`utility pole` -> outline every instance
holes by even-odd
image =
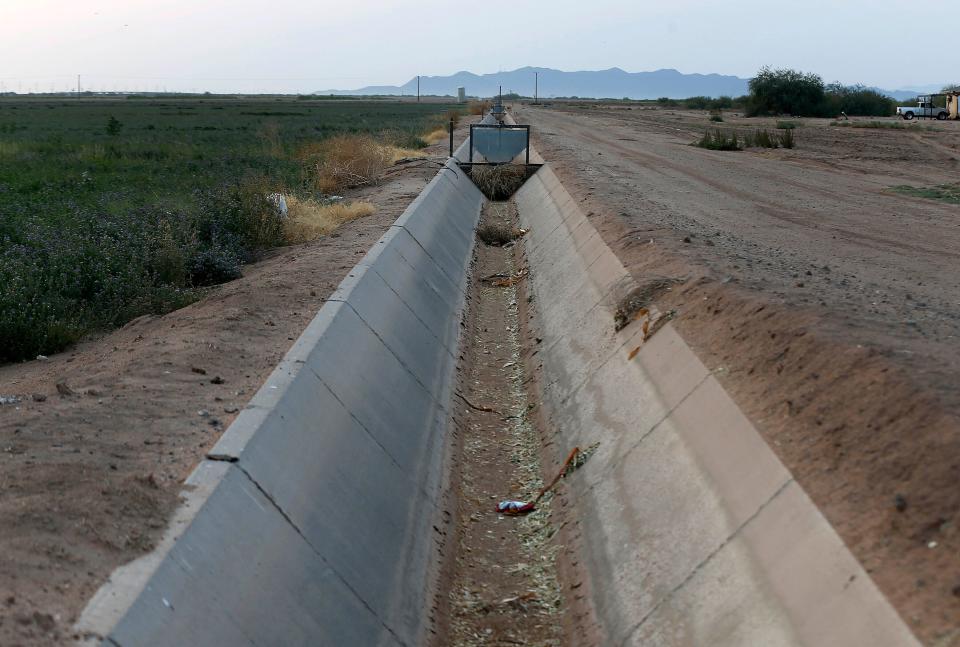
[[[538,105],[538,72],[535,72],[535,84],[534,101],[534,105]]]
[[[420,75],[418,75],[417,78],[417,101],[419,104],[420,100]]]
[[[81,75],[77,74],[77,94],[79,95],[81,91]]]

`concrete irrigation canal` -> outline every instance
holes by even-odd
[[[412,204],[348,275],[235,422],[189,478],[182,505],[156,551],[118,570],[90,602],[77,627],[87,641],[124,647],[164,645],[909,645],[918,643],[840,538],[727,394],[621,264],[550,168],[526,143],[530,162],[513,197],[489,201],[471,180],[479,171],[471,142],[465,142]],[[492,128],[477,137],[478,149],[518,155]],[[508,515],[497,509],[501,500],[529,501],[544,493],[528,514]]]

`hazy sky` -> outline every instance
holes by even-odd
[[[438,75],[463,70],[485,73],[531,65],[571,70],[619,67],[631,72],[673,67],[683,72],[720,73],[751,77],[761,65],[792,67],[820,74],[827,81],[857,82],[888,88],[960,81],[956,58],[960,5],[878,0],[808,0],[802,3],[773,3],[768,0],[667,0],[628,2],[605,0],[516,0],[512,3],[438,0],[269,0],[0,0],[0,81],[7,90],[25,91],[74,88],[78,73],[85,89],[305,92],[331,88],[346,89],[375,84],[401,84],[417,74]]]

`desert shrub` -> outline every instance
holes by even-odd
[[[745,133],[742,137],[743,147],[748,148],[754,147],[763,148],[794,148],[795,144],[794,134],[789,128],[780,132],[771,132],[765,129],[757,129],[751,133]]]
[[[447,124],[452,120],[455,126],[460,122],[458,121],[463,117],[463,112],[458,108],[451,108],[444,114],[443,119],[444,123]]]
[[[896,110],[896,101],[878,92],[859,85],[851,86],[844,86],[837,82],[826,87],[826,107],[824,111],[824,116],[835,116],[843,112],[849,115],[868,116],[886,116],[894,114]]]
[[[712,122],[722,122],[724,121],[721,110],[716,110],[711,112],[709,119]]]
[[[789,149],[793,149],[795,146],[795,138],[794,133],[792,129],[785,129],[779,133],[779,139],[780,145],[784,148]]]
[[[331,193],[350,187],[372,184],[378,181],[382,174],[393,162],[393,155],[386,147],[376,142],[372,137],[364,135],[339,135],[322,142],[320,146],[321,158],[317,165],[316,182],[317,188],[325,193]]]
[[[720,130],[715,130],[713,133],[706,131],[701,139],[694,143],[696,146],[710,150],[727,151],[737,151],[743,148],[739,140],[736,132],[725,133]]]
[[[711,105],[711,98],[704,96],[689,97],[684,101],[684,105],[687,109],[696,110],[707,110]]]
[[[748,116],[786,114],[799,116],[822,117],[834,116],[844,112],[849,115],[870,116],[881,116],[893,114],[897,103],[891,98],[861,85],[847,86],[837,83],[826,85],[819,75],[788,69],[773,70],[765,67],[749,82],[750,92],[746,111]]]
[[[376,138],[369,135],[339,135],[326,140],[301,145],[295,156],[301,166],[301,184],[322,193],[332,194],[353,186],[359,186],[377,183],[386,169],[402,159],[427,157],[420,149],[427,144],[421,140],[418,147],[401,147],[405,139],[394,132],[384,132]]]
[[[779,147],[779,139],[776,134],[771,134],[767,129],[756,129],[753,133],[749,133],[744,136],[745,146],[748,147],[775,148]]]
[[[784,130],[790,130],[794,129],[799,125],[798,122],[788,121],[776,121],[776,128]]]
[[[749,82],[750,99],[747,111],[748,116],[786,114],[812,116],[821,115],[825,98],[825,90],[823,81],[819,76],[790,69],[772,69],[765,67]]]

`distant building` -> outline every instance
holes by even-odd
[[[465,87],[457,87],[457,97],[458,103],[464,103],[466,100]]]

